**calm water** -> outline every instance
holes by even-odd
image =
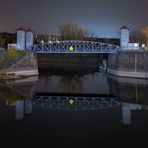
[[[51,72],[40,74],[39,78],[35,77],[29,78],[28,79],[5,82],[0,82],[0,138],[2,143],[14,143],[31,144],[29,143],[38,144],[83,144],[99,144],[97,145],[106,144],[122,144],[120,145],[129,144],[148,144],[147,138],[148,132],[148,80],[137,79],[119,78],[102,73],[94,72],[70,72],[56,73],[49,71]]]

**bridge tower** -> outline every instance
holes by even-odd
[[[26,30],[26,49],[30,49],[33,45],[33,38],[34,34],[32,30],[30,28]]]
[[[123,50],[127,48],[129,43],[129,28],[125,25],[123,25],[120,29],[120,45],[122,50],[123,48]]]
[[[24,29],[23,28],[19,28],[15,31],[17,31],[17,49],[20,50],[25,50],[25,35],[26,33]]]

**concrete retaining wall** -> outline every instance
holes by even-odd
[[[121,52],[117,54],[109,54],[108,65],[108,73],[118,76],[124,77],[128,77],[143,78],[148,78],[148,52]]]
[[[24,56],[15,61],[15,59],[11,65],[11,61],[6,64],[7,65],[2,68],[4,69],[0,69],[0,79],[14,79],[28,77],[33,76],[37,76],[39,74],[38,71],[37,58],[35,53],[31,52],[25,52]]]

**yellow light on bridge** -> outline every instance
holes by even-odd
[[[69,49],[70,51],[74,51],[74,47],[72,46],[70,46]]]
[[[74,105],[74,99],[69,99],[69,103],[70,105]]]

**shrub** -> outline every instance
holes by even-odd
[[[9,55],[7,56],[14,57],[19,57],[21,55],[21,51],[20,51],[15,48],[9,48],[7,54]]]

